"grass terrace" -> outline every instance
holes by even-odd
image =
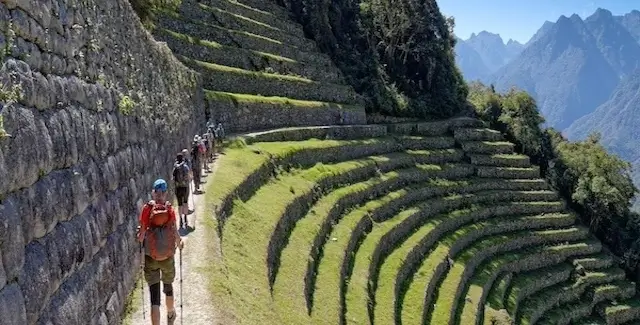
[[[206,1],[184,0],[176,11],[156,10],[154,35],[158,40],[166,42],[169,47],[183,63],[201,74],[210,116],[224,123],[227,131],[238,132],[300,126],[346,124],[363,124],[366,120],[362,100],[351,87],[346,85],[343,76],[327,55],[319,52],[314,41],[305,38],[301,26],[289,20],[283,13],[271,14],[244,3],[224,0]],[[271,4],[266,6],[275,11],[278,6]]]
[[[576,217],[539,176],[538,167],[530,164],[528,158],[515,154],[511,146],[470,118],[433,123],[300,127],[254,132],[236,136],[219,159],[214,191],[225,271],[213,278],[215,294],[225,296],[240,324],[490,324],[498,319],[518,321],[522,324],[579,322],[595,318],[614,325],[635,317],[635,284],[625,279],[624,272],[612,265],[612,260],[585,228],[576,224]],[[577,265],[585,269],[585,276],[576,276]]]

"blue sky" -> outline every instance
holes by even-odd
[[[472,32],[478,33],[483,30],[500,34],[505,42],[510,38],[525,44],[541,26],[545,20],[554,22],[562,15],[570,16],[575,12],[584,19],[590,15],[599,7],[610,10],[614,15],[620,15],[629,12],[633,9],[640,10],[640,0],[504,0],[437,0],[438,4],[442,13],[447,16],[454,16],[456,23],[455,33],[459,38],[468,39]]]

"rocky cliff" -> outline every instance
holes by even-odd
[[[9,325],[40,324],[118,324],[126,295],[131,289],[139,264],[138,248],[133,236],[137,222],[137,213],[155,177],[168,177],[175,152],[183,147],[204,121],[204,98],[200,78],[176,59],[165,45],[156,42],[144,29],[126,0],[0,0],[0,46],[3,66],[0,72],[0,94],[4,107],[0,112],[5,133],[0,140],[0,323]]]

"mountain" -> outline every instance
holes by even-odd
[[[492,73],[496,71],[517,56],[523,50],[524,45],[511,39],[505,44],[500,35],[483,31],[477,34],[473,33],[468,40],[458,39],[455,50],[458,64],[466,80],[484,80]]]
[[[467,44],[478,52],[482,58],[485,64],[491,71],[495,71],[504,65],[508,61],[513,58],[514,54],[507,47],[500,35],[487,32],[488,31],[483,31],[476,35],[472,34],[470,38],[465,41]]]
[[[608,99],[619,80],[618,74],[610,65],[601,52],[597,42],[587,25],[579,16],[574,14],[570,17],[561,16],[555,24],[547,24],[546,31],[539,33],[538,37],[523,50],[518,57],[497,71],[490,79],[498,90],[504,91],[513,86],[517,86],[530,92],[536,99],[541,112],[549,125],[561,130],[567,127],[575,120],[594,111],[598,106]]]
[[[456,63],[461,71],[465,80],[471,81],[478,80],[482,80],[488,76],[491,72],[484,63],[482,58],[478,52],[468,44],[461,39],[457,38],[457,42],[455,47]]]
[[[601,143],[611,152],[632,163],[634,173],[633,178],[636,185],[640,184],[640,148],[640,134],[637,130],[640,123],[640,69],[637,69],[622,80],[609,99],[597,108],[594,112],[575,121],[565,132],[569,139],[583,139],[591,132],[596,131],[601,133]]]
[[[640,44],[624,26],[613,16],[611,12],[605,9],[599,8],[596,12],[585,20],[585,24],[590,31],[594,38],[597,46],[609,64],[618,74],[621,77],[636,69],[640,63]]]
[[[545,21],[540,29],[534,35],[524,46],[525,48],[539,39],[547,32],[551,29],[554,24],[555,23],[553,23],[549,21]]]
[[[506,50],[506,56],[505,58],[507,62],[511,60],[521,53],[524,48],[524,45],[515,40],[509,39],[505,46]]]
[[[615,16],[616,20],[629,31],[632,36],[640,43],[640,11],[634,10],[628,13],[623,16]]]

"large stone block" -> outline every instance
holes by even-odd
[[[0,290],[0,315],[2,315],[2,325],[22,325],[27,324],[27,320],[25,306],[25,300],[17,283],[14,283]]]
[[[51,295],[50,284],[51,276],[50,267],[46,247],[37,241],[34,241],[26,247],[25,259],[25,263],[18,281],[25,300],[25,306],[28,324],[34,324],[39,317],[41,312],[47,304]]]
[[[17,278],[23,266],[25,259],[25,242],[23,235],[21,218],[19,206],[19,202],[15,194],[1,201],[0,208],[0,242],[0,251],[2,255],[2,263],[6,279],[11,282]]]
[[[6,160],[4,166],[7,172],[6,178],[2,178],[2,182],[7,184],[9,190],[16,190],[20,188],[27,187],[34,183],[38,179],[39,173],[37,163],[38,155],[36,150],[38,141],[37,136],[37,130],[33,111],[18,105],[7,106],[3,111],[4,125],[7,132],[14,136],[9,140],[0,141],[0,147],[5,157],[11,157],[11,160]]]

